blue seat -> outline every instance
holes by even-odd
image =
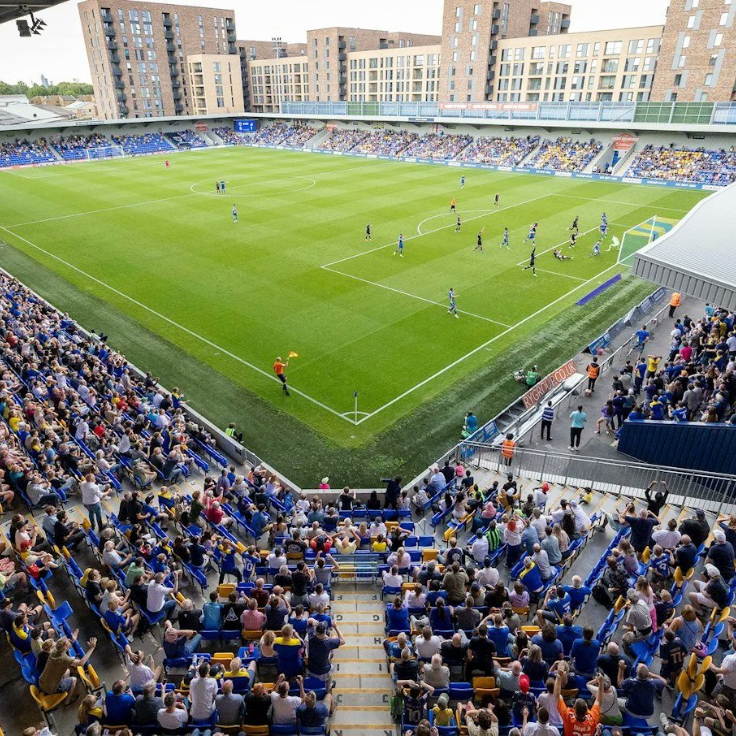
[[[455,701],[466,701],[472,699],[474,692],[472,684],[468,682],[458,682],[454,683],[450,683],[449,692],[450,700]]]

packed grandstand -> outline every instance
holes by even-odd
[[[231,466],[211,434],[190,417],[179,388],[164,389],[151,374],[140,373],[105,343],[106,336],[87,332],[7,275],[0,278],[2,389],[0,393],[0,501],[6,516],[2,529],[2,623],[17,669],[44,715],[75,712],[75,733],[174,733],[319,734],[331,727],[336,709],[349,709],[357,725],[378,709],[414,734],[543,734],[610,733],[692,733],[679,725],[709,718],[730,730],[736,689],[730,686],[736,654],[719,651],[730,646],[734,617],[736,518],[675,506],[667,485],[656,481],[638,492],[639,502],[509,472],[493,473],[452,457],[431,469],[414,488],[403,487],[399,476],[361,501],[348,487],[332,496],[326,477],[313,497],[295,494],[266,466]],[[679,317],[674,317],[657,328],[671,331],[671,351],[665,362],[622,359],[612,378],[610,415],[603,413],[597,429],[613,432],[623,420],[734,421],[736,314],[707,305],[702,315]],[[370,686],[344,687],[353,662],[362,662],[361,676],[389,672],[393,690],[381,705],[350,706],[351,698],[371,697]],[[103,644],[119,656],[114,679],[101,683],[92,656]],[[631,343],[642,357],[653,335],[646,330]]]
[[[205,148],[212,145],[249,145],[301,149],[309,146],[327,152],[362,154],[466,164],[524,168],[565,173],[599,171],[643,179],[724,186],[736,181],[736,153],[732,150],[682,147],[672,143],[665,145],[645,144],[624,161],[624,166],[613,173],[609,162],[603,167],[594,165],[606,148],[600,139],[576,140],[568,136],[548,139],[535,135],[516,137],[409,131],[397,128],[372,130],[333,127],[327,130],[300,123],[277,121],[261,127],[256,133],[236,133],[231,127],[214,126],[211,138],[187,128],[166,133],[122,134],[106,136],[101,133],[33,139],[19,138],[0,142],[0,168],[66,162],[124,154],[133,156]]]

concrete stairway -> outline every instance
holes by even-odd
[[[395,733],[395,726],[390,715],[390,702],[392,691],[392,682],[388,671],[382,642],[384,637],[383,608],[379,587],[371,585],[356,585],[352,583],[341,583],[333,589],[332,616],[347,641],[346,646],[338,649],[334,655],[334,678],[336,686],[333,692],[338,705],[330,726],[331,733],[336,736],[358,732],[367,736],[386,736]]]

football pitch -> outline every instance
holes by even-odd
[[[521,392],[509,379],[513,370],[537,363],[542,374],[564,361],[654,287],[628,277],[582,308],[574,303],[618,272],[626,274],[607,238],[598,257],[590,256],[604,211],[612,234],[621,240],[624,232],[655,216],[679,221],[706,193],[478,170],[247,148],[228,148],[172,155],[168,172],[162,155],[0,172],[0,264],[84,325],[109,333],[111,344],[144,369],[154,370],[167,387],[179,386],[197,409],[221,425],[235,420],[245,432],[245,444],[306,488],[328,473],[340,484],[394,472],[411,458],[420,471],[433,457],[413,454],[439,451],[457,438],[464,414],[470,408],[484,421]],[[284,395],[271,367],[277,357],[297,353],[286,369],[292,396]],[[532,223],[538,222],[536,278],[526,269],[532,245],[524,240]],[[580,234],[575,250],[568,248],[569,226],[578,214]],[[459,319],[448,313],[448,289],[456,291]],[[463,226],[458,234],[449,203],[454,197]],[[500,247],[504,226],[509,228],[510,249]],[[403,258],[394,253],[401,232],[405,242]],[[217,179],[226,181],[226,194],[214,191]],[[484,251],[473,248],[482,229]],[[365,224],[372,224],[372,240],[365,241]],[[573,260],[554,259],[555,247]]]

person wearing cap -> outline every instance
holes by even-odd
[[[719,571],[725,581],[730,581],[736,573],[734,565],[734,549],[730,542],[727,541],[725,533],[720,527],[713,531],[714,542],[710,547],[706,558],[706,562],[715,566]]]
[[[534,489],[534,501],[537,506],[543,511],[546,506],[548,498],[550,487],[547,482],[543,482],[540,487]]]
[[[528,718],[535,718],[537,706],[535,697],[530,691],[530,678],[525,674],[519,675],[519,684],[517,692],[513,695],[512,710],[515,723],[523,722],[524,716],[526,710]]]
[[[648,603],[644,599],[640,598],[636,590],[630,589],[627,593],[627,601],[625,606],[628,610],[626,617],[626,623],[636,636],[636,640],[644,639],[650,635],[652,631],[652,618]]]
[[[704,580],[693,580],[693,586],[696,590],[689,593],[690,602],[697,613],[705,609],[722,608],[728,604],[730,596],[730,590],[720,574],[719,569],[710,563],[706,563],[703,575]]]
[[[439,696],[437,703],[432,710],[434,721],[434,725],[438,727],[447,727],[453,725],[454,712],[449,706],[449,696],[446,692]]]
[[[680,525],[679,530],[682,535],[688,535],[696,548],[705,542],[710,533],[710,527],[705,518],[705,513],[703,509],[697,509],[695,517],[684,520]]]

